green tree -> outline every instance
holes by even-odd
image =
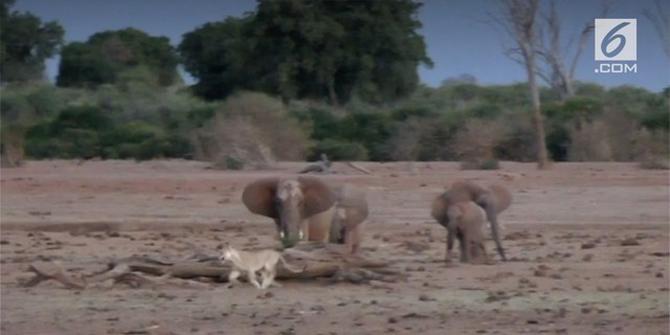
[[[42,22],[40,18],[28,12],[9,11],[15,0],[0,0],[0,81],[5,82],[24,81],[42,79],[44,75],[44,61],[56,53],[63,41],[64,30],[56,21]]]
[[[229,18],[222,22],[208,23],[197,29],[184,35],[178,49],[182,57],[185,69],[193,76],[200,80],[193,87],[195,93],[207,99],[216,99],[230,95],[237,89],[244,89],[251,88],[254,79],[250,73],[244,72],[253,68],[253,64],[248,64],[249,44],[245,36],[249,34],[242,31],[248,27],[249,17],[243,18]]]
[[[178,63],[178,56],[166,37],[154,37],[136,29],[129,28],[121,30],[100,32],[93,35],[85,43],[75,42],[68,44],[63,48],[57,81],[57,85],[78,87],[91,86],[107,83],[114,83],[127,79],[137,78],[140,73],[143,81],[150,81],[157,85],[168,86],[174,83],[178,77],[176,68]]]
[[[421,4],[408,0],[372,1],[365,2],[300,0],[281,0],[277,1],[260,1],[256,11],[242,18],[207,24],[186,35],[179,48],[188,71],[199,80],[194,91],[207,98],[223,98],[236,89],[258,90],[281,96],[284,100],[308,98],[328,101],[335,105],[357,96],[364,100],[377,103],[396,99],[409,95],[418,85],[417,67],[422,64],[433,65],[427,56],[423,37],[416,32],[421,25],[415,15]]]

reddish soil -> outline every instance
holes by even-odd
[[[75,276],[101,270],[109,259],[138,255],[171,260],[184,259],[195,254],[217,254],[217,248],[225,241],[244,248],[275,247],[274,226],[268,219],[250,214],[239,201],[243,185],[261,176],[291,174],[305,164],[283,162],[277,170],[235,172],[210,170],[205,163],[181,161],[155,161],[140,163],[124,161],[42,161],[14,169],[1,170],[1,334],[447,334],[669,334],[669,197],[669,171],[639,170],[635,164],[603,163],[558,163],[549,171],[537,171],[533,164],[503,163],[498,171],[461,171],[455,163],[402,163],[359,163],[374,173],[365,176],[344,165],[335,164],[336,174],[323,177],[367,187],[371,209],[363,251],[366,258],[388,261],[409,275],[407,281],[379,284],[333,283],[327,280],[283,281],[284,288],[272,288],[268,295],[246,284],[230,288],[223,284],[175,285],[136,289],[121,285],[73,290],[51,281],[27,288],[20,285],[32,276],[26,269],[32,261],[57,260]],[[501,217],[509,262],[492,265],[459,265],[447,267],[443,264],[445,232],[429,215],[430,201],[456,179],[471,179],[482,183],[497,182],[507,185],[516,197],[511,207]],[[488,242],[489,254],[493,253],[492,241]]]

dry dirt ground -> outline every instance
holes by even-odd
[[[22,168],[1,170],[1,334],[482,334],[669,334],[669,184],[667,171],[640,170],[633,164],[603,163],[556,164],[550,171],[536,171],[533,164],[504,163],[499,171],[460,171],[455,163],[420,163],[360,163],[375,174],[365,176],[344,165],[335,164],[336,173],[323,178],[351,182],[368,189],[371,209],[363,252],[367,258],[392,262],[393,268],[407,272],[408,280],[381,284],[333,283],[327,280],[287,281],[267,295],[247,285],[232,288],[216,283],[196,285],[173,283],[151,288],[132,288],[122,285],[73,290],[49,280],[29,289],[21,286],[31,275],[26,268],[32,261],[57,260],[74,275],[96,272],[111,258],[141,255],[177,261],[198,253],[215,254],[224,241],[244,248],[275,247],[273,225],[268,219],[248,213],[239,200],[243,185],[261,176],[290,174],[304,165],[284,162],[276,170],[235,172],[210,170],[205,163],[181,161],[155,161],[140,163],[124,161],[46,161],[29,163]],[[430,219],[428,208],[432,199],[457,178],[502,183],[512,188],[516,201],[501,217],[509,262],[492,265],[459,265],[450,268],[443,264],[445,231]]]

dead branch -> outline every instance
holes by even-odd
[[[351,162],[346,162],[347,165],[356,170],[365,174],[370,175],[373,173],[369,170],[355,163]]]
[[[57,280],[69,288],[83,289],[91,284],[111,281],[115,284],[122,283],[132,287],[153,286],[167,283],[170,278],[179,279],[179,284],[193,284],[184,280],[191,279],[207,279],[222,282],[226,281],[232,268],[226,264],[219,264],[216,257],[201,255],[201,257],[172,263],[153,259],[148,257],[132,257],[112,261],[108,264],[106,269],[87,276],[84,280],[78,281],[66,275],[64,269],[57,263],[38,263],[32,264],[30,270],[37,275],[24,286],[35,286],[44,280],[51,279]],[[348,281],[354,283],[368,282],[372,280],[380,282],[394,282],[404,276],[394,270],[389,268],[386,262],[371,261],[359,256],[348,255],[344,246],[330,243],[309,242],[300,244],[293,248],[284,250],[283,255],[290,264],[303,267],[303,271],[295,273],[288,270],[279,262],[277,269],[277,279],[312,279],[324,277],[329,277],[336,281]]]
[[[33,272],[36,275],[23,285],[26,287],[32,287],[46,280],[56,280],[68,288],[81,289],[86,288],[86,283],[72,278],[66,274],[64,269],[59,263],[53,262],[35,262],[29,266],[29,271]]]

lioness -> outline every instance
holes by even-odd
[[[304,269],[295,268],[288,264],[279,252],[271,249],[256,251],[254,252],[237,250],[230,246],[224,246],[222,255],[218,258],[223,263],[227,260],[231,261],[233,268],[228,277],[229,282],[233,284],[238,282],[237,278],[241,275],[241,271],[246,271],[249,282],[259,289],[266,289],[271,285],[282,286],[274,281],[276,274],[276,267],[278,262],[281,261],[286,269],[292,272],[300,272]],[[262,283],[258,283],[256,276],[257,271],[261,272]]]

